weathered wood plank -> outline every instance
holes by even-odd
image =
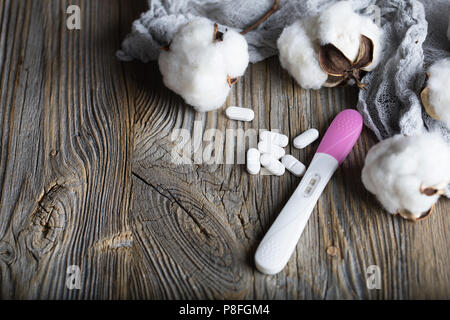
[[[133,110],[130,106],[122,66],[114,57],[114,53],[121,40],[119,2],[112,2],[106,7],[98,1],[69,2],[80,5],[82,12],[82,30],[70,31],[65,28],[67,1],[2,1],[2,34],[1,109],[2,129],[0,172],[1,189],[0,222],[0,244],[7,249],[0,260],[1,296],[5,298],[113,298],[126,297],[128,270],[131,259],[131,248],[125,244],[132,240],[128,223],[130,199],[131,159],[133,148],[132,125],[134,121]],[[65,285],[68,265],[79,265],[81,272],[83,290],[68,290]],[[129,16],[128,21],[121,22],[128,26],[133,17]]]
[[[227,103],[253,107],[257,118],[249,124],[229,121],[220,110],[203,115],[195,112],[163,86],[156,64],[120,63],[113,57],[131,22],[145,7],[145,1],[110,1],[106,7],[102,1],[70,1],[82,7],[82,30],[70,31],[65,28],[65,10],[69,1],[5,1],[0,5],[0,298],[227,298],[302,299],[450,298],[450,255],[447,246],[449,200],[442,199],[430,219],[414,224],[386,214],[361,184],[360,173],[366,152],[376,141],[366,128],[355,148],[325,190],[286,269],[276,276],[268,277],[257,272],[253,265],[253,254],[260,240],[300,180],[287,173],[281,177],[247,175],[245,171],[240,143],[255,144],[254,134],[260,129],[276,129],[292,137],[310,127],[317,127],[322,134],[337,111],[356,104],[356,90],[351,88],[308,91],[300,89],[274,58],[251,66],[233,90]],[[175,165],[173,149],[183,142],[179,128],[196,138],[192,148],[192,164]],[[68,290],[65,285],[67,267],[73,264],[81,266],[82,286],[81,290]],[[378,264],[382,273],[382,290],[369,290],[366,285],[366,268]],[[288,146],[287,151],[308,164],[318,142],[302,151]],[[202,155],[214,146],[216,163],[206,164]],[[230,156],[234,157],[232,164],[223,164]]]

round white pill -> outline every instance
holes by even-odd
[[[271,143],[277,145],[281,147],[285,147],[287,146],[289,142],[289,138],[287,136],[273,131],[269,131],[265,130],[266,131],[261,131],[259,136],[260,140],[264,140],[271,141]]]
[[[296,176],[300,177],[304,173],[306,168],[305,165],[295,158],[294,156],[290,155],[284,155],[281,160],[282,164],[286,167],[286,169]]]
[[[254,112],[252,109],[239,107],[234,106],[230,106],[225,110],[226,115],[229,119],[243,121],[252,121],[254,118]]]
[[[285,150],[281,147],[277,145],[271,143],[271,142],[267,140],[263,140],[258,143],[258,149],[261,153],[265,154],[269,154],[273,156],[277,160],[281,158],[281,157],[285,155]]]
[[[280,176],[284,174],[285,170],[285,168],[283,164],[279,161],[269,154],[262,154],[260,158],[261,165],[265,168],[271,173],[275,175]]]
[[[246,160],[247,171],[251,174],[257,174],[259,173],[261,168],[260,159],[260,153],[258,149],[254,148],[250,148],[247,152],[247,162]]]
[[[304,148],[313,142],[319,137],[319,133],[317,129],[312,128],[307,130],[298,136],[294,139],[293,144],[295,148],[300,149]]]

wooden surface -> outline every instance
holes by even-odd
[[[247,175],[243,165],[174,165],[170,155],[177,141],[171,141],[171,133],[180,128],[202,132],[209,128],[278,129],[292,137],[309,127],[317,127],[322,134],[335,114],[345,106],[355,107],[356,89],[325,89],[320,91],[306,91],[299,88],[274,58],[249,67],[246,74],[234,88],[227,103],[254,107],[256,120],[245,124],[227,120],[221,110],[203,115],[196,113],[162,85],[156,64],[120,63],[114,55],[132,22],[145,8],[145,1],[35,1],[2,0],[0,6],[0,297],[25,299],[136,298],[214,298],[303,299],[450,298],[450,272],[448,200],[442,199],[431,217],[423,222],[413,223],[386,214],[363,188],[359,175],[366,152],[376,141],[366,128],[355,148],[324,192],[287,267],[278,275],[269,277],[256,272],[252,261],[256,246],[300,180],[289,174],[279,177]],[[70,31],[65,28],[66,9],[69,4],[81,5],[82,30]],[[381,290],[369,290],[366,285],[366,267],[377,264],[381,271]],[[81,290],[69,290],[65,284],[69,264],[81,267]],[[288,151],[306,163],[310,162],[316,143],[301,152],[289,146]],[[233,139],[226,139],[221,147],[234,149]],[[331,246],[337,247],[335,256],[326,252]]]

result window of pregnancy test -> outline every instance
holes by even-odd
[[[317,174],[314,174],[308,179],[303,193],[305,197],[309,197],[313,192],[318,184],[318,183],[320,179],[321,178],[319,174],[315,173]]]

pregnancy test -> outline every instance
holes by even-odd
[[[291,256],[294,250],[318,199],[337,168],[345,159],[355,144],[361,132],[363,124],[362,116],[355,110],[347,109],[337,115],[326,132],[315,154],[311,163],[299,185],[274,222],[262,240],[255,254],[255,263],[258,270],[266,274],[276,274],[284,268]]]

